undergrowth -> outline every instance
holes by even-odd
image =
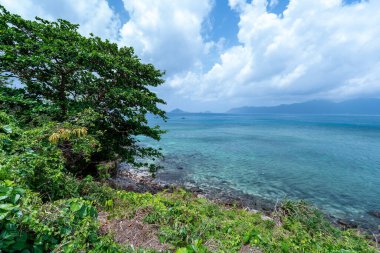
[[[277,212],[273,213],[271,219],[263,218],[261,214],[234,207],[227,207],[216,204],[204,198],[197,198],[191,193],[182,190],[178,190],[173,193],[164,192],[154,195],[147,193],[143,194],[123,191],[115,191],[112,208],[108,208],[110,218],[131,218],[140,209],[144,209],[146,214],[144,221],[158,226],[160,232],[159,237],[161,242],[171,243],[180,252],[239,252],[243,245],[249,245],[253,248],[259,249],[263,252],[367,252],[377,252],[374,248],[369,246],[369,242],[358,231],[352,230],[343,231],[331,225],[320,211],[304,202],[285,201]]]

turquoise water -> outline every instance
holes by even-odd
[[[169,114],[169,122],[159,124],[168,131],[160,142],[150,144],[162,148],[165,156],[164,165],[166,175],[172,173],[171,180],[193,183],[203,188],[212,188],[222,191],[227,189],[264,198],[272,201],[286,198],[307,200],[329,213],[341,218],[363,221],[374,226],[380,225],[380,219],[370,216],[367,212],[371,210],[380,210],[380,116],[302,115],[241,115],[219,114]]]

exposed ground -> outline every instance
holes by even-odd
[[[168,244],[161,243],[158,238],[158,227],[154,225],[144,223],[143,220],[147,213],[145,210],[140,209],[132,219],[108,219],[108,212],[100,212],[98,218],[101,224],[101,233],[109,233],[113,235],[115,241],[121,244],[127,245],[131,245],[136,248],[152,249],[160,252],[164,252],[174,247]]]

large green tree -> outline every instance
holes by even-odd
[[[0,109],[16,116],[24,125],[37,126],[49,121],[58,123],[55,136],[55,140],[63,152],[68,166],[82,173],[88,173],[89,169],[102,162],[122,160],[141,165],[139,158],[156,157],[160,155],[158,150],[140,145],[137,136],[142,135],[158,140],[163,132],[158,126],[148,125],[147,114],[166,119],[165,112],[158,107],[165,102],[149,89],[158,86],[164,82],[163,77],[164,73],[150,64],[143,64],[131,47],[120,47],[115,43],[90,35],[86,37],[78,33],[78,26],[63,20],[52,22],[38,18],[34,21],[26,20],[17,15],[9,13],[4,7],[0,6]],[[86,134],[96,139],[96,145],[89,159],[82,159],[85,155],[78,149],[74,150],[72,141],[61,136],[73,129],[84,129]],[[69,123],[71,129],[66,131]]]

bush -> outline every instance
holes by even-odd
[[[99,236],[98,232],[99,228],[99,224],[97,220],[97,212],[90,202],[79,198],[67,199],[49,203],[43,203],[39,197],[39,195],[18,187],[12,181],[3,181],[0,185],[0,250],[7,252],[82,252],[122,252],[122,247],[114,243],[110,238]]]

